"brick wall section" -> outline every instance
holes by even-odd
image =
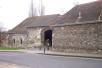
[[[26,41],[26,34],[8,34],[6,39],[5,46],[10,47],[26,47],[27,46]]]
[[[52,28],[54,28],[53,35],[53,50],[59,51],[72,52],[102,52],[102,23],[95,23],[91,24],[84,24],[72,25],[58,26]]]

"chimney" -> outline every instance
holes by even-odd
[[[77,18],[81,18],[81,12],[79,12],[79,17]]]
[[[81,12],[79,12],[79,14],[79,15],[75,22],[80,22],[81,17],[82,19]]]
[[[102,20],[102,4],[101,2],[101,7],[99,19],[97,20]]]

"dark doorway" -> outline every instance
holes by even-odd
[[[49,40],[49,44],[51,45],[48,46],[52,46],[52,30],[48,30],[44,32],[45,37],[44,35],[44,40],[45,46],[48,39]]]

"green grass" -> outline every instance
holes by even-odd
[[[17,48],[5,47],[0,47],[0,50],[14,50],[23,49],[25,48]]]

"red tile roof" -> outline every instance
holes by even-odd
[[[60,18],[54,22],[53,21],[53,26],[54,24],[58,24],[71,23],[80,22],[89,21],[98,20],[102,10],[102,0],[98,0],[98,1],[91,2],[83,4],[78,5],[74,7],[64,15]],[[81,13],[81,18],[79,19],[78,20],[79,14],[80,11]]]
[[[41,16],[31,17],[26,19],[14,28],[8,32],[26,32],[26,27],[30,26],[28,27],[32,26],[36,26],[49,25],[58,18],[59,14],[55,14],[53,15],[49,15]]]

